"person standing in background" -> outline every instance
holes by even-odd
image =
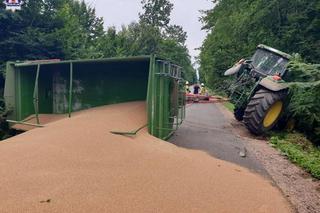
[[[186,81],[185,90],[186,94],[187,94],[191,93],[189,85],[189,83],[190,82]]]
[[[195,84],[194,87],[194,94],[197,95],[199,94],[200,86],[197,84]]]
[[[208,94],[204,84],[203,82],[201,85],[201,90],[200,94],[203,95],[207,96]]]

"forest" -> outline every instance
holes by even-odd
[[[208,34],[201,48],[201,53],[199,58],[201,79],[206,82],[209,87],[218,92],[224,92],[225,88],[225,82],[232,81],[232,79],[222,76],[224,72],[242,58],[251,58],[258,44],[264,44],[280,50],[294,56],[288,67],[289,72],[288,81],[296,83],[291,83],[291,97],[287,113],[297,121],[297,127],[309,136],[319,143],[320,137],[320,64],[320,1],[316,0],[245,0],[241,1],[235,0],[213,0],[215,5],[211,10],[204,11],[201,20],[203,24],[203,28]]]
[[[187,48],[185,43],[187,36],[181,26],[171,25],[170,20],[170,16],[174,5],[166,0],[156,1],[158,4],[153,4],[154,0],[141,0],[142,11],[137,22],[133,22],[127,26],[122,26],[122,29],[117,31],[115,27],[111,26],[104,30],[104,20],[96,15],[95,9],[89,6],[85,1],[71,0],[25,0],[20,11],[13,12],[5,10],[5,5],[1,2],[0,9],[0,71],[4,74],[5,61],[18,61],[48,59],[56,59],[67,60],[71,59],[120,57],[140,55],[149,55],[153,54],[170,59],[174,61],[184,68],[185,72],[185,78],[192,80],[195,75]],[[3,79],[0,87],[3,88]]]

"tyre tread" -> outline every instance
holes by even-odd
[[[277,101],[281,100],[283,101],[286,96],[287,92],[286,91],[274,92],[264,89],[259,89],[251,99],[247,106],[247,107],[244,113],[243,119],[244,123],[250,132],[251,132],[256,135],[261,135],[274,126],[273,124],[269,129],[265,129],[263,126],[263,120],[267,112],[271,105],[272,105]]]

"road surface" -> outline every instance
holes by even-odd
[[[254,155],[255,154],[250,153],[243,139],[232,132],[231,122],[216,104],[192,104],[187,106],[186,112],[187,116],[185,121],[179,129],[169,141],[178,146],[190,149],[200,150],[204,151],[214,157],[240,165],[267,177],[267,173],[262,165],[257,160]]]
[[[320,212],[320,182],[312,177],[300,168],[291,163],[288,159],[277,150],[270,146],[264,138],[256,138],[252,136],[242,124],[234,119],[232,113],[227,110],[222,104],[192,104],[187,107],[187,116],[185,121],[181,127],[169,141],[178,146],[193,150],[200,150],[205,152],[214,158],[225,160],[247,168],[271,180],[274,184],[280,188],[283,194],[291,203],[296,212],[303,213],[316,213]]]

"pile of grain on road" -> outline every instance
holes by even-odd
[[[290,207],[277,188],[261,177],[235,165],[215,159],[199,151],[193,151],[180,148],[151,136],[144,130],[133,138],[110,134],[110,131],[126,131],[136,129],[144,125],[146,121],[145,102],[134,102],[97,108],[84,111],[69,119],[65,119],[49,124],[46,128],[35,129],[0,143],[0,207],[3,212],[286,212],[290,211]]]

